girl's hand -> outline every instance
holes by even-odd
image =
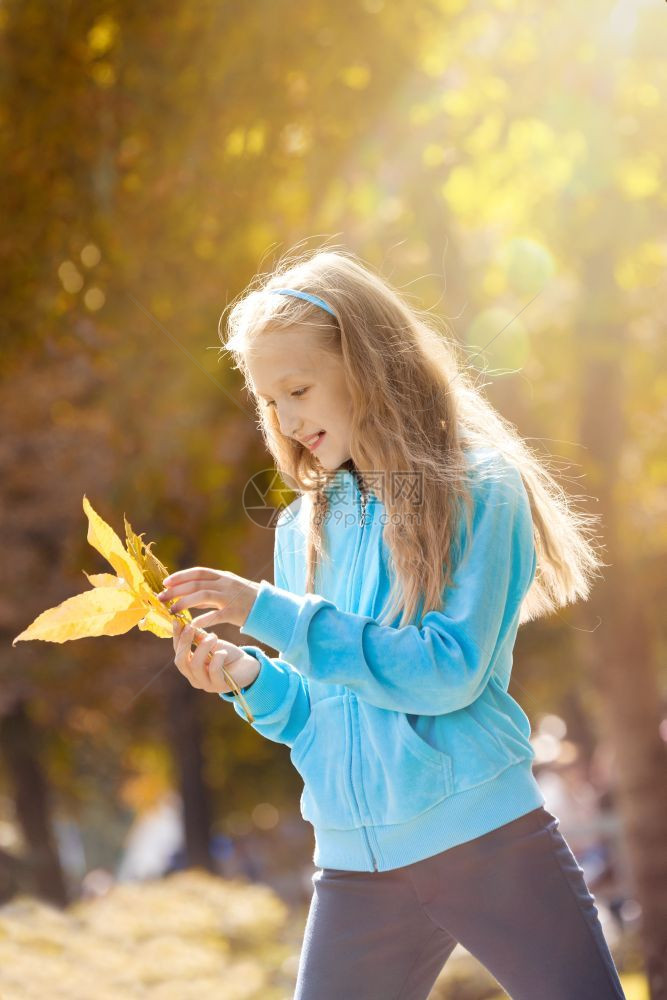
[[[162,602],[176,601],[169,609],[173,613],[190,607],[205,607],[218,609],[193,620],[194,625],[232,624],[241,627],[246,620],[259,590],[258,584],[230,572],[204,567],[195,567],[173,573],[163,580],[164,589],[158,596]]]
[[[184,624],[176,618],[173,625],[173,638],[176,666],[193,687],[211,693],[225,693],[234,690],[225,682],[222,667],[232,676],[240,688],[248,686],[259,674],[260,664],[257,659],[233,644],[195,627],[190,623]],[[195,653],[190,652],[193,641],[197,647]]]

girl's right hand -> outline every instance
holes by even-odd
[[[173,638],[176,666],[193,687],[211,693],[227,693],[233,690],[224,679],[222,667],[232,676],[240,688],[246,687],[254,681],[258,675],[261,666],[257,658],[247,653],[234,644],[218,637],[214,634],[175,619],[173,626]],[[194,653],[190,650],[193,642],[197,647]]]

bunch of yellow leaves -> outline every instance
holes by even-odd
[[[125,516],[126,543],[125,547],[115,532],[94,510],[84,494],[83,507],[89,522],[87,540],[112,566],[116,574],[104,573],[90,575],[83,571],[94,588],[67,599],[55,607],[42,612],[26,629],[12,640],[13,647],[19,641],[36,639],[59,643],[85,637],[123,634],[135,626],[164,638],[172,638],[174,617],[188,623],[193,617],[187,608],[173,615],[157,596],[164,588],[163,581],[170,573],[150,549],[154,542],[146,544],[134,531]],[[253,718],[234,678],[223,668],[225,681],[240,699],[251,723]]]

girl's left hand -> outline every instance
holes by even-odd
[[[228,623],[241,627],[246,620],[255,601],[260,585],[230,572],[204,567],[195,567],[172,573],[162,581],[165,589],[157,596],[162,602],[176,601],[169,609],[172,613],[193,607],[205,607],[217,609],[193,619],[192,625],[202,627],[220,623]]]
[[[239,688],[249,686],[259,676],[260,664],[257,659],[232,643],[220,639],[202,629],[196,629],[190,624],[184,625],[178,618],[173,619],[173,639],[176,665],[193,687],[211,693],[225,693],[233,690],[222,671],[223,666],[227,674],[231,675]],[[193,641],[198,648],[192,654],[191,649]]]

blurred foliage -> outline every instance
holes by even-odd
[[[618,364],[624,425],[607,427],[622,452],[614,491],[621,552],[641,579],[651,634],[664,645],[664,561],[667,533],[667,467],[661,435],[666,416],[667,186],[655,139],[664,117],[667,77],[665,16],[658,6],[568,2],[547,8],[533,0],[418,0],[410,5],[361,0],[236,4],[179,0],[165,4],[7,0],[0,10],[0,282],[1,394],[0,507],[4,521],[3,558],[13,577],[0,596],[0,627],[9,639],[39,612],[76,592],[89,554],[80,524],[80,497],[85,493],[110,523],[125,509],[148,531],[169,567],[208,563],[256,579],[271,578],[273,537],[245,516],[240,499],[249,476],[268,465],[252,406],[228,360],[214,361],[220,315],[258,269],[300,240],[308,247],[333,236],[376,265],[415,302],[451,324],[503,414],[577,473],[563,482],[596,493],[603,471],[577,448],[585,411],[606,420],[607,385],[591,400],[581,393],[580,373],[590,351]],[[5,650],[0,663],[4,688],[27,688],[58,804],[94,833],[93,863],[108,863],[133,812],[151,806],[177,768],[164,730],[172,647],[149,636],[128,636],[56,649]],[[217,814],[249,815],[256,802],[295,803],[301,786],[284,749],[263,740],[216,698],[199,695],[205,772]],[[590,712],[600,696],[582,670],[572,614],[566,611],[519,635],[512,689],[533,720],[574,693]],[[601,329],[624,330],[625,342],[592,335]]]
[[[306,910],[290,910],[269,888],[235,880],[222,880],[195,869],[143,884],[116,884],[103,897],[80,901],[63,912],[23,895],[0,909],[0,993],[4,1000],[27,1000],[44,997],[67,1000],[123,1000],[134,997],[149,997],[155,1000],[198,1000],[209,995],[223,996],[225,1000],[289,1000],[293,995]],[[462,947],[457,945],[434,986],[431,1000],[502,1000],[506,995],[492,975]],[[645,976],[630,972],[621,979],[628,1000],[648,1000]]]
[[[63,912],[26,897],[19,897],[0,909],[0,994],[7,1000],[27,1000],[38,997],[86,1000],[93,996],[106,1000],[146,996],[184,1000],[222,993],[226,1000],[286,1000],[292,975],[291,946],[285,937],[287,907],[268,887],[218,879],[194,869],[152,883],[115,885],[103,898],[79,901]]]

